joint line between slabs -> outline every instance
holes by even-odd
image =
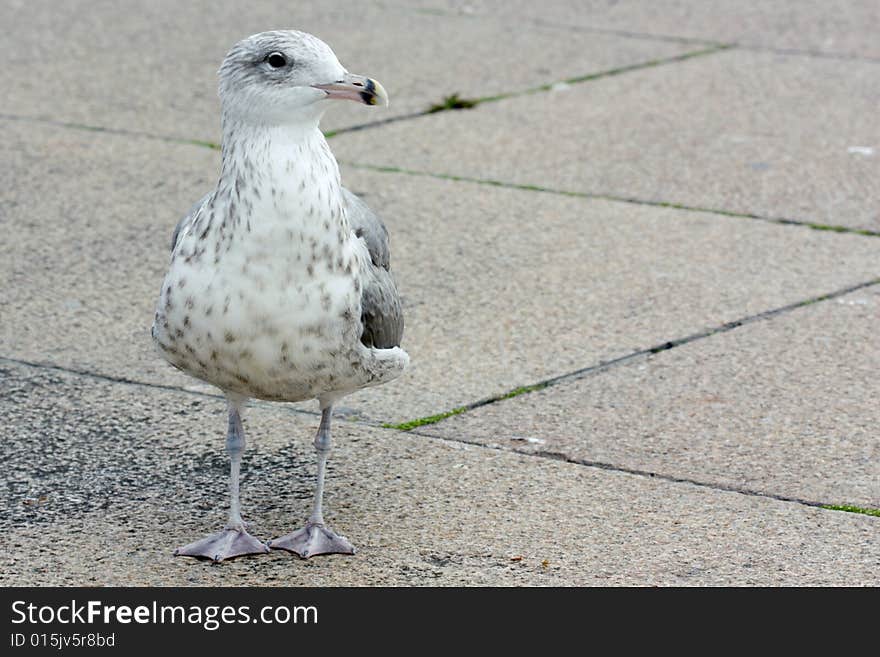
[[[444,98],[441,102],[421,111],[377,121],[360,124],[328,132],[325,136],[329,139],[345,133],[363,130],[440,113],[473,108],[483,104],[551,91],[558,84],[575,85],[641,70],[659,67],[721,52],[736,47],[732,44],[712,44],[708,47],[663,58],[650,60],[584,75],[572,77],[523,89],[475,98],[461,98],[456,94]]]
[[[213,150],[220,150],[219,144],[204,140],[184,138],[165,135],[160,135],[149,132],[85,124],[69,121],[63,121],[52,119],[4,113],[0,113],[0,120],[14,121],[47,125],[66,129],[123,136],[143,138],[169,143],[184,145],[196,146]]]
[[[579,198],[679,210],[687,212],[704,213],[760,221],[780,225],[801,227],[824,232],[851,234],[869,237],[880,237],[880,231],[876,231],[788,218],[767,216],[715,208],[692,206],[666,201],[656,201],[602,193],[575,191],[549,188],[531,184],[508,182],[491,179],[474,178],[460,175],[422,171],[391,166],[377,165],[341,160],[340,164],[354,168],[381,173],[386,173],[478,184],[502,188],[551,194]]]
[[[142,381],[73,367],[69,367],[52,363],[33,361],[7,356],[0,356],[0,364],[4,363],[32,368],[34,369],[54,371],[70,375],[98,380],[103,382],[142,387],[170,392],[174,392],[206,398],[220,400],[224,399],[223,394],[219,392],[215,393],[189,389],[174,385]],[[301,415],[320,416],[320,413],[287,406],[280,406],[288,412]],[[265,402],[261,400],[251,400],[249,406],[259,408],[280,408],[272,402]],[[344,419],[335,415],[333,419]]]
[[[445,437],[408,429],[403,429],[369,420],[360,420],[336,417],[350,424],[360,424],[379,429],[391,429],[433,440],[445,441],[498,452],[514,453],[525,456],[566,462],[587,467],[676,483],[682,483],[710,489],[798,504],[818,508],[880,517],[880,509],[864,508],[856,506],[821,502],[757,491],[719,483],[713,483],[583,459],[573,459],[561,453],[544,451],[534,452],[478,443],[456,438]],[[144,382],[51,364],[0,356],[0,362],[30,367],[36,369],[59,371],[67,374],[127,385],[139,386],[221,400],[222,395],[190,390],[170,385]],[[787,308],[797,307],[837,297],[850,291],[880,283],[879,279],[869,283],[865,283],[821,297],[753,316],[748,322],[782,313]],[[564,379],[573,380],[587,374],[602,371],[616,364],[622,364],[650,350],[645,350],[612,361],[549,380],[560,382]],[[316,416],[320,414],[295,408],[285,407],[287,411],[295,414]],[[278,408],[277,404],[252,401],[255,406]],[[463,408],[462,412],[493,401],[484,400]],[[555,384],[547,383],[526,388],[538,389]],[[514,396],[508,394],[498,399]]]
[[[340,418],[351,423],[407,432],[419,427],[438,423],[450,417],[468,412],[475,409],[557,385],[582,379],[651,355],[676,348],[717,334],[721,334],[758,321],[766,320],[799,308],[840,297],[855,291],[880,284],[880,278],[876,278],[829,293],[790,304],[736,320],[680,338],[674,339],[603,362],[543,380],[533,384],[518,387],[504,393],[481,399],[445,412],[400,423],[384,423],[372,420]],[[91,378],[107,382],[144,387],[199,396],[214,399],[222,399],[222,395],[192,390],[173,385],[147,382],[50,363],[33,361],[0,355],[0,363],[7,363]],[[297,414],[316,416],[315,412],[285,406],[287,411]],[[259,407],[268,406],[272,403],[253,400],[252,405]]]
[[[435,415],[419,418],[398,424],[385,423],[382,427],[404,431],[410,431],[421,426],[436,424],[456,415],[464,414],[475,409],[557,385],[576,381],[634,361],[716,335],[725,333],[758,321],[768,320],[805,306],[834,299],[859,290],[880,284],[880,278],[876,278],[835,291],[735,320],[679,338],[668,341],[627,354],[623,356],[540,381],[536,383],[516,388],[507,392],[472,402]]]
[[[549,91],[557,84],[577,84],[648,68],[652,68],[722,51],[734,47],[732,44],[716,44],[712,43],[709,47],[665,58],[648,61],[540,85],[535,87],[471,99],[462,99],[468,108],[491,102]],[[81,131],[151,139],[174,144],[196,146],[213,150],[220,150],[220,145],[211,141],[170,136],[141,131],[86,124],[77,122],[5,113],[0,113],[0,119],[14,121],[35,123]],[[390,124],[414,119],[443,111],[452,111],[460,108],[435,105],[423,110],[329,131],[325,133],[325,138],[329,139],[342,134],[380,127]]]
[[[557,452],[538,451],[534,452],[518,449],[508,449],[500,446],[468,441],[458,438],[441,437],[417,431],[409,432],[423,438],[438,439],[468,446],[500,452],[510,453],[542,459],[553,460],[595,469],[626,474],[673,483],[687,484],[702,488],[785,502],[832,511],[840,511],[871,516],[880,516],[880,510],[876,509],[822,502],[791,496],[759,491],[718,482],[708,482],[695,479],[617,465],[610,463],[572,458]]]
[[[692,37],[670,34],[642,32],[628,30],[621,28],[604,27],[584,24],[574,25],[544,19],[532,16],[520,17],[521,22],[529,23],[537,27],[573,32],[600,34],[644,41],[653,41],[710,46],[715,45],[727,45],[743,50],[769,52],[777,54],[833,59],[861,61],[872,63],[880,62],[880,57],[842,52],[830,52],[806,48],[786,47],[725,41],[710,38]],[[439,15],[449,18],[490,19],[495,17],[488,15],[471,16],[438,8],[420,8],[411,10],[417,13]]]
[[[653,34],[614,28],[608,28],[586,25],[574,25],[548,20],[533,16],[520,16],[516,18],[519,23],[531,25],[537,27],[570,32],[578,32],[600,34],[645,41],[671,42],[685,44],[698,44],[707,45],[718,44],[717,40],[661,34]],[[438,7],[409,8],[405,5],[400,5],[399,8],[420,14],[439,16],[446,18],[480,21],[486,23],[498,23],[495,16],[486,14],[478,15],[461,13]]]

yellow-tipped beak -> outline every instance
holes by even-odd
[[[363,103],[369,105],[376,105],[389,106],[388,94],[378,81],[362,76],[350,74],[346,74],[342,80],[325,84],[313,85],[314,88],[324,91],[329,99],[345,99]]]

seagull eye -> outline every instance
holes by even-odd
[[[274,52],[266,56],[265,60],[271,67],[277,69],[283,67],[287,64],[287,59],[282,53],[278,52]]]

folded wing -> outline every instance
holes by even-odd
[[[400,346],[404,325],[400,296],[396,284],[390,271],[390,254],[388,232],[383,222],[359,197],[343,188],[343,194],[348,206],[348,218],[351,226],[357,236],[363,240],[369,253],[371,264],[362,274],[362,313],[361,320],[363,327],[361,341],[367,347],[386,349]]]

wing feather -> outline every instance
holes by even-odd
[[[366,245],[372,265],[363,273],[362,290],[362,313],[361,320],[363,327],[361,341],[365,346],[382,349],[386,349],[400,346],[404,327],[401,299],[394,279],[390,270],[390,253],[388,232],[382,220],[358,197],[344,188],[343,193],[347,203],[349,221],[356,235],[362,239]]]

